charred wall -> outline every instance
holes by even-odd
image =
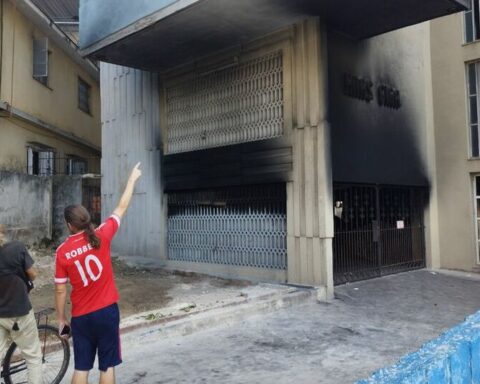
[[[293,160],[291,144],[284,138],[279,138],[250,143],[238,144],[225,147],[203,150],[165,156],[164,160],[165,170],[165,187],[167,192],[178,190],[219,187],[281,182],[292,180]]]
[[[329,34],[328,44],[329,54],[329,109],[332,132],[332,153],[333,181],[338,182],[347,182],[404,185],[414,185],[429,186],[426,162],[426,81],[425,68],[426,36],[427,26],[423,24],[361,41],[352,41],[333,33]]]

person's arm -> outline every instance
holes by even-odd
[[[65,309],[67,297],[67,293],[68,271],[62,260],[64,260],[64,256],[60,249],[61,248],[57,248],[55,262],[55,273],[54,277],[55,287],[55,307],[57,316],[57,320],[59,325],[59,332],[61,332],[64,326],[68,324],[67,319],[65,313]]]
[[[29,280],[33,282],[36,278],[37,276],[37,272],[35,268],[31,267],[25,271],[26,275]]]
[[[65,311],[66,302],[67,296],[67,284],[58,284],[58,282],[55,286],[55,303],[57,316],[57,320],[59,324],[59,330],[61,331],[65,325],[69,325],[66,318]]]
[[[140,163],[137,163],[133,169],[128,180],[126,187],[122,195],[117,207],[114,211],[113,214],[121,218],[123,217],[130,203],[131,199],[133,195],[135,185],[137,181],[141,175],[141,170],[139,169]]]
[[[23,267],[23,272],[22,270],[21,276],[25,283],[27,287],[28,294],[34,287],[33,282],[37,276],[37,272],[33,265],[34,265],[34,261],[26,248],[24,244],[19,243],[22,249],[19,253],[21,255],[22,259],[21,263]]]

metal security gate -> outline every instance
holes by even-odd
[[[425,188],[411,187],[335,184],[334,191],[335,236],[333,242],[334,264],[334,280],[336,284],[371,278],[413,269],[425,267],[424,212],[426,201],[426,193]]]
[[[172,193],[168,195],[168,258],[171,260],[204,263],[223,264],[238,266],[277,269],[286,269],[287,252],[286,247],[286,191],[285,184],[233,187],[220,189]]]

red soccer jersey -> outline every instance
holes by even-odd
[[[119,295],[115,284],[111,260],[110,247],[111,242],[120,225],[119,217],[112,215],[101,225],[95,231],[101,242],[100,249],[94,249],[89,243],[86,234],[82,232],[69,236],[62,245],[57,248],[56,255],[56,262],[55,283],[64,285],[69,279],[72,286],[71,298],[72,308],[72,316],[75,317],[87,314],[106,307],[118,301]]]

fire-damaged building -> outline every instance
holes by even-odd
[[[154,0],[132,3],[126,0],[80,0],[80,38],[83,54],[101,61],[102,125],[102,211],[107,215],[114,207],[129,167],[141,160],[143,173],[131,211],[113,248],[123,255],[172,268],[232,277],[318,286],[325,299],[332,296],[335,284],[431,265],[430,227],[431,163],[435,155],[430,108],[430,25],[424,21],[465,10],[468,0],[359,0],[342,2],[303,0]]]

